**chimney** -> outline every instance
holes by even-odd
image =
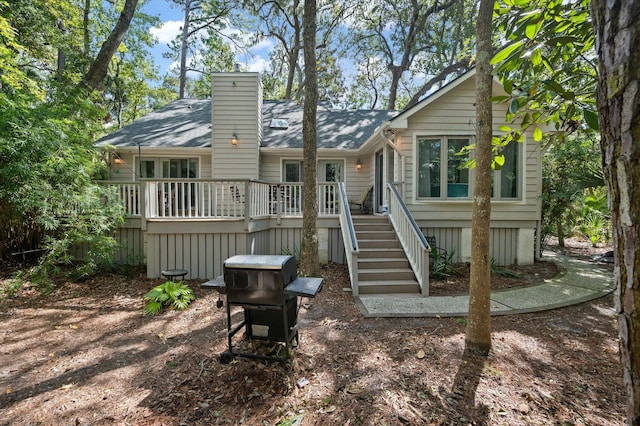
[[[212,178],[217,179],[259,179],[259,148],[262,137],[262,85],[259,73],[239,72],[231,73],[213,73],[212,78]]]

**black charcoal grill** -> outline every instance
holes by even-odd
[[[221,362],[227,363],[237,356],[270,360],[284,360],[288,358],[289,350],[294,340],[298,343],[297,317],[299,309],[298,297],[314,297],[321,290],[323,278],[297,278],[297,262],[293,256],[254,255],[238,255],[227,259],[223,265],[223,275],[215,279],[202,284],[203,288],[215,289],[220,293],[226,295],[227,329],[228,349],[220,355]],[[246,340],[257,339],[285,343],[285,356],[260,355],[256,353],[236,351],[234,344],[234,336],[244,328]],[[236,324],[232,323],[231,310],[233,306],[243,307],[243,320]]]

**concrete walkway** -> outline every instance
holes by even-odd
[[[614,290],[614,283],[612,274],[596,264],[571,258],[551,251],[545,251],[542,259],[555,261],[562,271],[554,278],[541,283],[517,288],[492,291],[491,296],[491,315],[506,315],[540,311],[569,306],[605,296]],[[451,296],[417,297],[413,295],[361,295],[355,298],[358,305],[365,317],[422,317],[467,316],[469,299],[467,295]]]

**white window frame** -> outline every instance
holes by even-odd
[[[133,180],[137,180],[140,176],[140,163],[145,161],[154,162],[154,177],[146,177],[143,179],[171,179],[168,177],[163,177],[163,163],[167,161],[184,160],[195,160],[196,168],[196,177],[186,177],[174,178],[177,179],[198,179],[201,174],[201,158],[197,156],[176,156],[172,155],[162,156],[135,156],[134,158],[135,163],[133,169]],[[159,172],[160,176],[156,176]]]
[[[318,160],[317,172],[318,176],[318,183],[327,183],[345,181],[345,159],[324,159],[322,160]],[[326,166],[330,164],[338,164],[338,175],[337,180],[333,181],[326,181]]]
[[[423,196],[419,196],[420,190],[419,167],[419,146],[420,140],[441,139],[440,156],[441,165],[440,170],[440,182],[446,182],[448,160],[446,146],[447,139],[468,139],[470,144],[475,143],[475,135],[463,134],[429,134],[417,133],[414,138],[414,174],[413,179],[414,189],[414,200],[417,202],[467,202],[472,201],[474,180],[475,174],[474,169],[469,170],[468,197],[449,197],[441,191],[439,196],[435,197]],[[522,142],[512,142],[518,143],[516,164],[517,164],[517,197],[500,197],[500,182],[502,170],[492,170],[492,178],[494,183],[492,191],[492,201],[503,202],[515,202],[519,203],[524,202],[525,180],[526,177],[525,172],[526,164],[525,160],[526,147],[526,139]]]
[[[304,179],[303,170],[304,169],[303,164],[303,160],[294,158],[283,158],[281,161],[280,173],[281,173],[280,182],[286,182],[286,164],[297,164],[299,168],[299,181],[295,182],[287,182],[290,183],[302,183]]]
[[[468,170],[468,175],[467,182],[462,183],[467,185],[467,196],[462,197],[448,196],[449,187],[448,178],[449,164],[449,160],[447,152],[447,148],[449,140],[456,139],[467,139],[469,144],[473,144],[473,135],[465,135],[420,135],[415,138],[415,159],[416,169],[414,182],[416,190],[416,194],[415,198],[420,201],[469,201],[473,193],[473,175],[472,170]],[[437,140],[441,141],[440,152],[440,168],[439,172],[440,192],[439,196],[419,196],[420,190],[419,165],[419,145],[421,140]],[[448,186],[444,187],[443,181]],[[447,189],[443,192],[443,187]]]
[[[492,170],[492,177],[493,181],[492,196],[492,201],[520,201],[524,199],[523,192],[525,187],[524,184],[524,173],[523,171],[526,166],[523,153],[525,152],[525,142],[519,142],[513,141],[509,144],[516,144],[517,153],[516,164],[517,182],[516,187],[517,193],[515,197],[504,197],[500,196],[501,188],[501,180],[503,169],[499,170]]]

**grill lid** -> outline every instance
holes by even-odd
[[[224,263],[224,268],[247,269],[258,269],[279,270],[283,269],[284,265],[293,258],[293,256],[279,255],[236,255],[227,259]]]

